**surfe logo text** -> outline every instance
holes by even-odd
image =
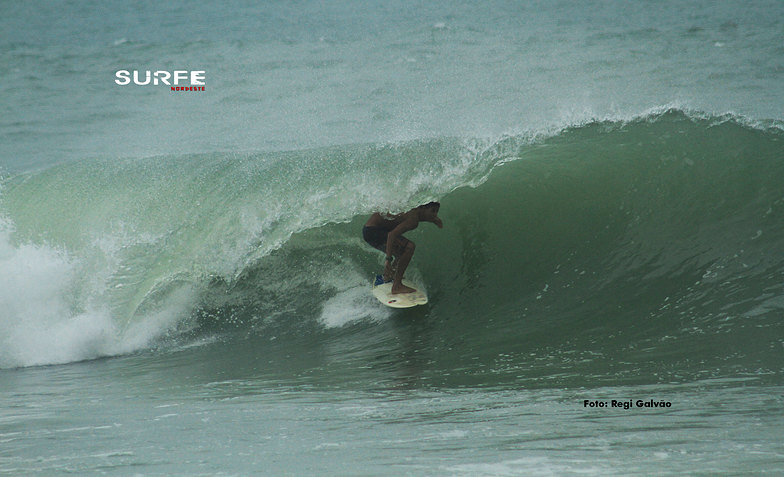
[[[154,85],[152,86],[163,85],[170,86],[172,91],[205,91],[206,71],[201,71],[176,70],[171,72],[166,70],[152,71],[148,70],[144,71],[135,70],[131,71],[127,70],[118,70],[115,74],[115,82],[117,85],[124,86],[132,84],[140,86]]]

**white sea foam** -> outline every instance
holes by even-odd
[[[381,321],[391,316],[391,310],[381,305],[370,293],[371,276],[365,276],[345,265],[338,267],[328,280],[329,285],[337,288],[334,296],[324,302],[319,321],[325,328],[337,328],[352,324],[362,320]]]
[[[84,279],[85,271],[79,261],[64,251],[47,245],[14,244],[12,238],[13,226],[7,221],[0,221],[0,331],[0,368],[18,367],[64,363],[126,353],[145,347],[171,327],[182,309],[182,300],[188,302],[187,289],[172,294],[165,307],[121,333],[108,306],[100,301],[100,293],[90,289],[90,279]]]
[[[387,318],[391,315],[391,310],[381,305],[369,292],[370,287],[369,282],[340,291],[334,296],[325,302],[319,320],[326,328],[339,328],[363,320],[380,321]]]

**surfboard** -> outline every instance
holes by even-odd
[[[407,308],[428,303],[428,299],[421,286],[406,279],[401,280],[404,285],[415,289],[415,292],[403,294],[391,294],[392,282],[384,283],[381,276],[377,274],[372,290],[373,295],[383,304],[392,308]]]

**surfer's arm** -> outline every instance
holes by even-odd
[[[386,251],[386,257],[388,258],[394,256],[395,246],[398,239],[402,234],[408,231],[412,230],[416,228],[418,224],[414,221],[409,219],[402,222],[389,232],[387,236]]]
[[[386,249],[386,261],[391,264],[391,257],[393,257],[394,244],[398,237],[400,236],[401,232],[394,233],[396,232],[397,228],[389,232],[387,236]]]

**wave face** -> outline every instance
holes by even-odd
[[[427,322],[434,337],[430,365],[434,376],[469,383],[494,383],[507,379],[548,380],[562,372],[633,381],[745,375],[766,376],[779,371],[782,342],[784,215],[784,133],[779,125],[753,125],[735,116],[718,117],[667,109],[625,121],[605,120],[568,127],[547,136],[519,135],[492,141],[442,138],[387,144],[362,144],[282,153],[185,155],[134,159],[79,161],[5,179],[0,190],[0,265],[4,270],[0,298],[0,368],[58,363],[126,353],[196,336],[231,333],[277,336],[323,333],[327,341],[333,328],[358,327],[371,335],[378,322],[400,316],[378,305],[367,291],[371,275],[380,268],[381,256],[361,241],[358,233],[367,215],[376,210],[399,211],[436,198],[442,202],[443,231],[426,224],[409,235],[419,245],[409,273],[426,283],[431,304],[408,313]],[[442,376],[448,368],[461,378]]]

